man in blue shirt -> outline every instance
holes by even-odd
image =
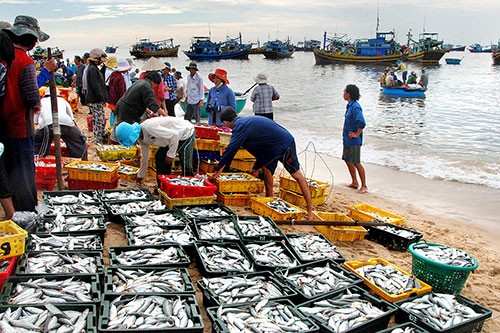
[[[359,88],[354,85],[347,85],[344,90],[343,97],[348,103],[346,109],[343,131],[343,153],[342,158],[345,162],[348,168],[352,181],[347,187],[358,189],[359,185],[357,179],[356,170],[359,175],[361,182],[361,186],[358,191],[358,193],[366,193],[368,190],[366,183],[366,179],[364,167],[360,164],[360,149],[362,144],[363,138],[362,132],[366,125],[363,115],[361,106],[358,102],[360,97]]]
[[[217,167],[213,177],[216,178],[223,172],[224,167],[229,166],[238,150],[242,147],[246,149],[257,159],[252,169],[252,173],[256,176],[261,168],[264,173],[264,179],[266,191],[266,196],[273,197],[273,176],[279,160],[284,167],[299,184],[307,204],[307,218],[312,220],[312,212],[314,208],[312,204],[310,191],[306,180],[301,171],[296,152],[295,140],[291,134],[283,127],[272,120],[260,116],[238,117],[233,107],[228,107],[220,113],[220,119],[225,125],[233,130],[231,139],[229,144],[226,148]]]

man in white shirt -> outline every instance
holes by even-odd
[[[201,114],[201,109],[203,105],[204,101],[204,86],[203,81],[201,77],[197,72],[197,63],[191,62],[188,66],[184,67],[191,73],[187,76],[186,99],[186,112],[183,119],[190,121],[195,118],[196,122],[200,122]]]
[[[69,157],[87,159],[87,152],[86,137],[76,125],[71,107],[64,98],[57,96],[57,101],[58,115],[61,132],[61,138],[67,146]],[[46,89],[45,96],[41,99],[40,108],[40,112],[36,113],[33,121],[38,125],[35,134],[35,154],[45,156],[49,154],[50,150],[50,146],[54,138],[52,126],[52,108],[50,94],[50,89]]]

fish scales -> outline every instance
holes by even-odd
[[[338,259],[342,257],[335,245],[327,241],[322,237],[316,234],[307,234],[303,235],[300,235],[296,237],[288,237],[289,241],[301,258],[304,260],[310,261],[323,259],[325,258]]]

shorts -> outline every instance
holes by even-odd
[[[359,164],[360,162],[360,151],[361,145],[356,145],[354,146],[344,146],[343,151],[342,159],[353,164]]]
[[[277,166],[277,162],[280,161],[283,165],[285,169],[291,174],[292,174],[300,170],[300,166],[297,155],[296,151],[295,142],[293,142],[291,146],[286,149],[283,154],[276,159],[264,166],[270,170],[273,175]]]

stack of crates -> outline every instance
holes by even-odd
[[[249,153],[246,149],[240,148],[236,154],[230,166],[230,168],[236,171],[241,172],[251,172],[253,166],[255,162],[255,157]],[[221,156],[229,143],[232,135],[231,133],[223,132],[219,132],[220,142],[220,152]]]
[[[101,160],[101,161],[106,162],[124,160],[129,160],[136,159],[138,154],[138,150],[136,146],[127,147],[120,145],[96,145],[97,154]]]
[[[298,182],[290,176],[280,177],[280,197],[286,201],[298,206],[303,207],[307,207],[306,202],[301,190]],[[315,207],[316,206],[324,204],[328,196],[329,184],[309,178],[306,178],[311,195],[312,203]]]
[[[225,205],[234,206],[241,206],[245,207],[250,206],[251,200],[256,194],[264,191],[264,182],[250,174],[244,173],[223,173],[222,176],[232,175],[241,178],[240,180],[223,180],[219,177],[215,181],[217,188],[217,200]]]
[[[61,154],[62,157],[69,157],[69,153],[68,152],[67,147],[64,141],[61,138],[60,142]],[[55,144],[56,143],[52,142],[50,148],[50,155],[55,155]]]
[[[53,190],[54,186],[57,181],[56,164],[56,158],[35,158],[35,179],[37,190],[46,190],[50,191]]]
[[[25,253],[25,240],[29,234],[24,230],[11,220],[0,221],[0,232],[3,236],[0,237],[0,244],[2,244],[0,251],[0,289],[2,288],[6,279],[14,273],[18,257]]]
[[[113,189],[117,187],[119,178],[118,171],[119,167],[118,163],[110,163],[90,161],[75,161],[66,165],[65,167],[68,172],[68,176],[66,180],[68,183],[68,188],[71,190],[82,190]]]
[[[194,126],[196,135],[193,156],[193,162],[197,164],[199,170],[208,173],[214,172],[220,158],[219,146],[220,142],[218,133],[219,129],[218,127],[202,125],[201,123]]]

